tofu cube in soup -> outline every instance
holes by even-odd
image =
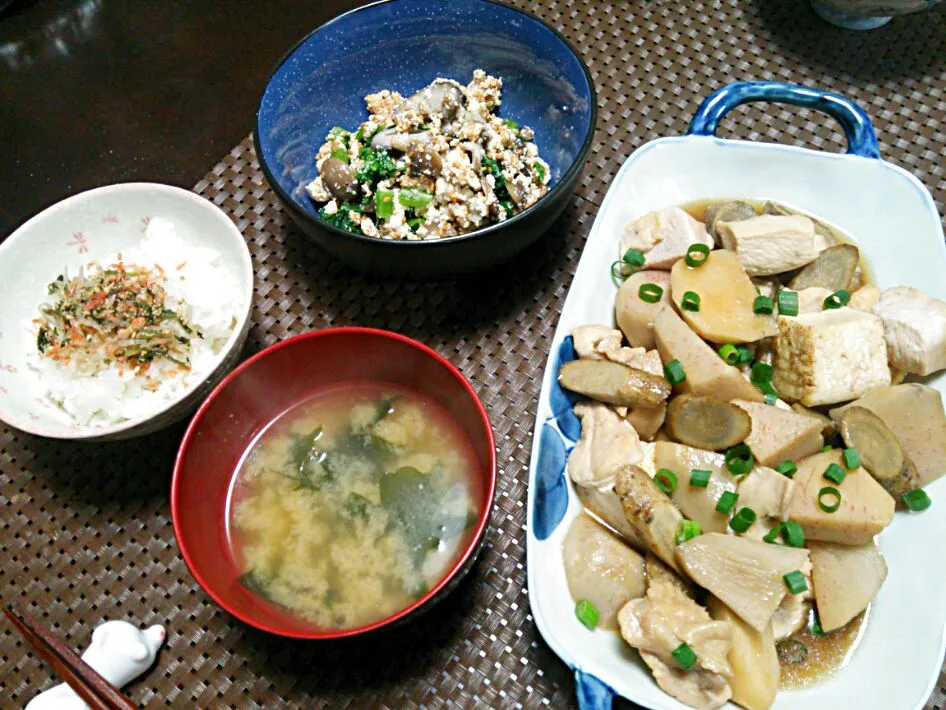
[[[890,365],[902,371],[924,376],[946,368],[946,303],[938,299],[932,298],[914,288],[902,286],[883,290],[878,303],[873,308],[873,312],[883,319]]]
[[[815,260],[824,248],[824,241],[816,237],[814,222],[809,218],[802,215],[762,215],[745,220],[720,223],[717,228],[724,248],[735,251],[749,276],[778,274],[804,266]]]
[[[635,249],[645,255],[645,268],[669,270],[676,261],[684,257],[689,247],[696,243],[703,244],[712,248],[713,240],[706,230],[705,226],[679,207],[670,207],[662,210],[649,213],[629,224],[625,228],[621,244],[619,258],[629,249]]]
[[[876,388],[891,384],[891,374],[888,366],[883,324],[879,317],[872,314],[847,308],[841,308],[814,313],[805,313],[795,317],[780,316],[772,383],[779,394],[788,399],[798,401],[807,406],[838,403],[856,398]]]

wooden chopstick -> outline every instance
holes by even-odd
[[[137,706],[87,664],[74,652],[29,614],[6,607],[3,612],[11,622],[33,646],[41,657],[50,663],[59,675],[80,697],[93,710],[138,710]]]

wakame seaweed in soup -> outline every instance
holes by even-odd
[[[243,573],[239,581],[248,589],[320,628],[348,629],[376,622],[410,605],[442,579],[463,552],[482,504],[474,451],[458,426],[438,404],[413,392],[383,383],[362,383],[323,390],[288,411],[266,429],[247,452],[238,471],[230,514],[231,545]]]

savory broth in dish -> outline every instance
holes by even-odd
[[[231,545],[246,588],[320,628],[349,629],[376,622],[410,605],[442,579],[456,562],[468,540],[482,506],[477,457],[459,427],[439,404],[410,390],[383,383],[366,382],[335,386],[313,395],[273,421],[247,450],[234,480],[228,518]]]
[[[779,686],[781,690],[799,689],[819,683],[840,671],[846,665],[854,651],[866,627],[866,623],[869,612],[869,608],[840,628],[831,632],[817,634],[813,633],[813,623],[806,624],[789,638],[777,645],[781,667]]]

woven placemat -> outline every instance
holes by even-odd
[[[682,133],[700,99],[726,82],[743,79],[772,79],[814,84],[846,93],[867,108],[874,118],[885,157],[915,173],[932,191],[942,214],[946,185],[946,5],[869,33],[846,33],[823,24],[802,1],[617,2],[560,0],[520,4],[559,28],[580,48],[598,86],[600,117],[595,143],[574,203],[546,237],[508,268],[468,281],[437,284],[378,283],[355,276],[300,240],[263,178],[248,138],[235,148],[194,189],[232,215],[250,245],[258,278],[248,353],[293,334],[327,326],[357,324],[397,330],[431,345],[456,363],[471,380],[490,411],[499,449],[500,481],[486,546],[470,577],[442,605],[395,636],[371,643],[324,646],[280,640],[243,626],[218,609],[193,581],[178,553],[168,513],[169,476],[182,425],[136,441],[111,444],[60,443],[0,429],[0,597],[31,609],[72,645],[85,648],[92,626],[105,618],[126,618],[140,624],[163,623],[169,628],[168,643],[155,669],[127,690],[138,703],[182,708],[381,707],[566,707],[574,704],[570,675],[541,641],[530,616],[525,581],[525,502],[535,402],[550,339],[585,238],[612,174],[631,151],[651,138]],[[841,150],[844,141],[828,121],[804,111],[771,107],[737,109],[724,123],[723,134]],[[0,632],[0,706],[19,706],[54,681],[49,671],[6,624]],[[926,708],[943,708],[945,673]]]

